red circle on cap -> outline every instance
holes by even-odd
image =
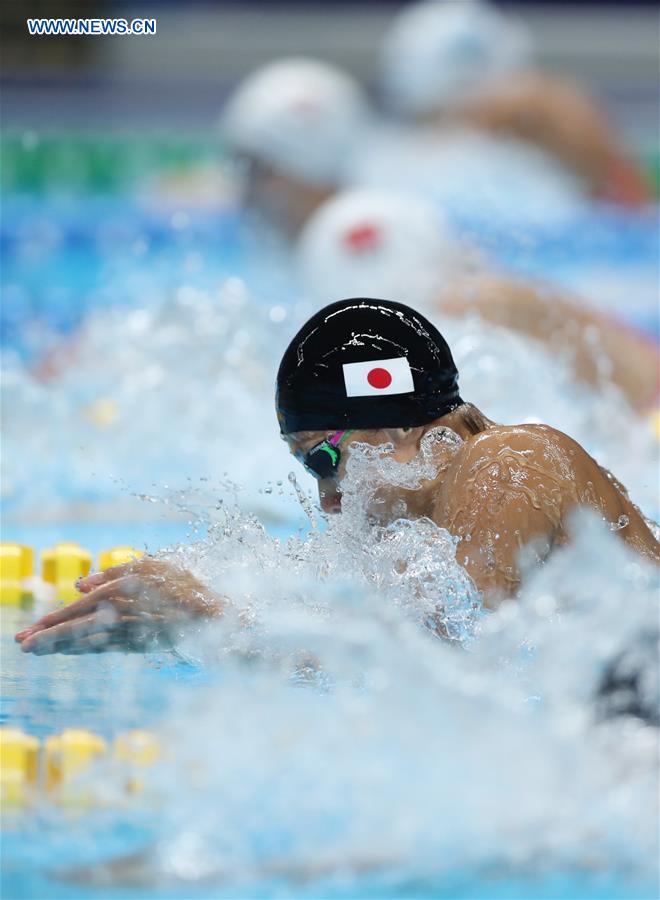
[[[392,382],[392,377],[390,373],[383,368],[375,368],[370,370],[367,376],[367,380],[370,386],[377,389],[384,389],[390,386]]]
[[[353,252],[358,253],[372,250],[380,243],[381,232],[377,225],[367,222],[363,222],[349,229],[343,236],[342,240],[347,249]]]

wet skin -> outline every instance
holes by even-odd
[[[410,517],[426,516],[459,538],[456,555],[484,596],[485,605],[495,607],[503,598],[515,596],[521,581],[519,558],[522,547],[529,548],[539,564],[569,539],[566,524],[574,508],[582,506],[595,510],[632,549],[647,558],[660,563],[660,545],[621,484],[568,436],[546,425],[503,426],[493,423],[474,436],[458,413],[454,412],[420,428],[354,432],[349,441],[379,445],[392,442],[394,457],[403,464],[417,457],[424,434],[437,425],[452,429],[462,440],[457,449],[440,446],[433,453],[438,475],[417,490],[387,487],[378,495],[379,519],[385,522],[403,498]],[[219,617],[229,601],[213,593],[190,574],[165,562],[146,558],[83,578],[79,584],[83,599],[48,615],[15,636],[25,653],[84,653],[118,649],[143,650],[168,643],[172,629],[186,622]],[[351,446],[343,447],[338,477],[317,482],[321,507],[328,513],[341,511],[340,483]],[[303,432],[285,437],[292,453],[305,452],[331,432]]]
[[[378,496],[380,510],[394,507],[394,503],[404,498],[410,516],[426,516],[460,539],[456,556],[484,595],[486,605],[495,606],[502,598],[514,596],[520,585],[519,555],[522,547],[529,547],[541,564],[553,549],[568,542],[567,520],[578,505],[593,509],[637,552],[660,563],[660,546],[637,507],[630,500],[624,487],[576,442],[558,430],[544,425],[503,426],[495,423],[477,435],[470,434],[458,415],[450,414],[430,425],[408,431],[392,430],[355,432],[350,438],[377,445],[389,441],[395,444],[394,457],[403,463],[416,457],[423,435],[438,424],[453,429],[464,441],[456,452],[441,450],[437,477],[418,490],[390,489]],[[337,481],[320,481],[319,495],[322,507],[330,513],[341,509],[341,497]],[[305,451],[328,434],[316,432],[293,435],[288,439],[292,451]]]
[[[291,239],[295,238],[304,224],[319,206],[323,203],[334,193],[335,187],[331,185],[312,184],[282,171],[259,159],[244,154],[236,160],[242,171],[241,177],[243,201],[246,208],[250,209],[279,232]]]
[[[487,321],[542,341],[556,354],[570,363],[577,378],[595,387],[609,380],[620,388],[633,409],[643,413],[651,409],[657,395],[660,372],[660,358],[656,342],[632,328],[584,305],[552,287],[489,272],[467,273],[449,283],[437,301],[437,308],[446,315],[460,318],[469,313],[475,314]]]

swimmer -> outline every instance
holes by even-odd
[[[592,508],[628,545],[648,560],[660,561],[660,544],[620,483],[568,436],[546,425],[499,425],[460,397],[457,370],[445,339],[426,318],[405,305],[385,300],[352,299],[335,302],[313,315],[294,337],[283,356],[277,376],[276,408],[281,434],[293,454],[317,480],[321,506],[326,513],[341,512],[341,484],[354,442],[378,446],[390,442],[394,458],[404,464],[420,455],[422,438],[434,429],[447,429],[454,435],[451,454],[443,441],[435,445],[437,473],[417,491],[387,486],[377,495],[374,511],[381,523],[401,516],[401,501],[405,502],[409,518],[428,517],[457,538],[456,555],[491,608],[516,595],[522,582],[521,550],[539,565],[570,540],[566,522],[577,507]],[[83,578],[79,585],[83,599],[47,615],[15,636],[23,651],[37,654],[101,652],[114,649],[137,650],[163,646],[183,622],[219,618],[231,601],[212,592],[189,573],[166,562],[145,558]]]
[[[237,88],[227,104],[220,121],[221,136],[239,165],[245,205],[289,236],[294,236],[309,216],[343,181],[347,159],[371,120],[367,102],[359,85],[347,74],[328,64],[306,58],[286,58],[264,66],[247,77]]]
[[[340,192],[320,207],[304,228],[297,243],[297,266],[308,296],[323,303],[336,296],[358,295],[368,292],[395,298],[405,296],[429,312],[435,311],[449,317],[476,315],[486,321],[544,342],[558,357],[567,359],[579,380],[596,387],[606,379],[622,390],[633,409],[646,415],[657,395],[660,360],[656,343],[633,327],[608,316],[555,287],[493,270],[471,245],[461,242],[433,205],[416,196],[388,190],[360,188]]]
[[[410,128],[378,119],[359,84],[348,73],[313,59],[285,58],[258,69],[241,82],[229,99],[220,120],[220,137],[234,162],[238,196],[256,224],[265,224],[278,241],[295,239],[306,221],[324,201],[345,185],[405,184],[413,177],[426,187],[448,191],[451,198],[456,196],[457,168],[461,211],[476,205],[478,216],[489,210],[500,216],[510,208],[511,187],[518,197],[535,198],[534,205],[548,215],[547,208],[573,208],[580,184],[552,161],[518,141],[506,141],[471,130]]]
[[[393,111],[409,121],[423,125],[436,124],[446,128],[469,127],[523,140],[540,148],[580,178],[591,195],[633,208],[649,201],[649,191],[643,177],[602,111],[580,86],[567,79],[532,69],[532,38],[519,20],[480,0],[463,0],[459,4],[440,0],[427,0],[405,6],[393,21],[385,37],[382,54],[383,91]]]
[[[377,119],[359,83],[344,71],[314,60],[287,57],[258,69],[241,82],[229,99],[220,120],[220,137],[234,162],[239,197],[255,223],[266,224],[279,241],[294,239],[319,206],[345,185],[406,184],[412,176],[428,189],[448,191],[451,198],[456,196],[457,168],[461,211],[476,205],[480,215],[489,210],[499,215],[510,208],[511,187],[518,197],[537,198],[534,203],[547,216],[548,197],[552,208],[572,208],[580,185],[552,161],[518,141],[505,141],[473,131],[412,129]]]

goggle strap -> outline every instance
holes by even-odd
[[[335,432],[329,439],[328,437],[328,443],[336,447],[347,437],[356,429],[348,429],[350,430],[339,431]]]

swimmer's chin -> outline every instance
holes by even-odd
[[[333,515],[341,513],[341,494],[334,494],[332,495],[321,496],[320,501],[321,508],[325,514]]]

